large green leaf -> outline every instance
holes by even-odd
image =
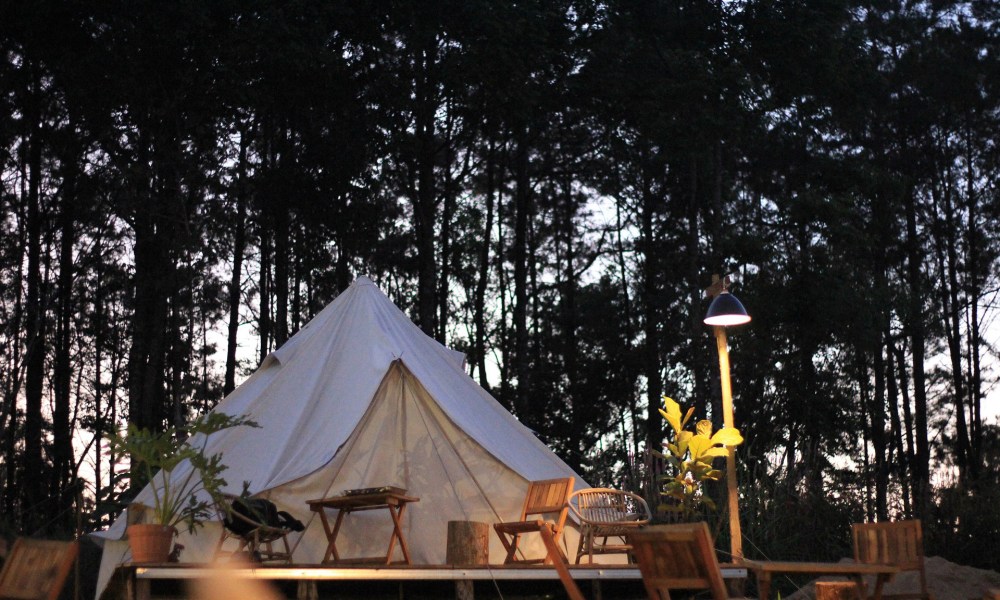
[[[704,452],[711,448],[712,444],[711,440],[708,437],[700,435],[692,436],[688,444],[692,459],[699,460],[703,456]]]
[[[692,417],[694,413],[694,407],[690,407],[686,413],[681,423],[681,428],[685,428]]]
[[[678,451],[677,457],[682,457],[688,452],[690,440],[694,437],[692,433],[687,431],[682,431],[678,433],[676,439]]]
[[[719,444],[727,446],[735,446],[741,444],[744,440],[738,429],[731,427],[724,427],[719,430],[710,438],[713,445]]]
[[[702,455],[702,458],[709,458],[724,457],[728,455],[728,450],[723,447],[714,446],[705,451]]]
[[[661,414],[671,426],[674,431],[678,433],[682,431],[681,412],[680,405],[670,397],[663,395],[664,409],[660,409]]]

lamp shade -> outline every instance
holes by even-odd
[[[710,305],[703,322],[708,325],[717,326],[731,326],[744,324],[750,322],[751,318],[742,304],[737,298],[726,291],[723,291],[716,296]]]

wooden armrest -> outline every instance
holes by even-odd
[[[498,523],[494,524],[494,528],[505,533],[515,534],[539,531],[546,525],[546,521],[540,520]]]

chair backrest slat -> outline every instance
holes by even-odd
[[[921,524],[920,519],[892,522],[858,523],[852,524],[852,534],[854,557],[857,562],[869,564],[883,564],[895,566],[904,571],[918,571],[921,590],[919,594],[895,594],[899,596],[929,598],[931,597],[927,586]]]
[[[889,564],[897,566],[904,570],[923,568],[923,547],[920,520],[907,521],[874,523],[857,523],[852,526],[855,558],[858,562],[876,564]]]
[[[726,600],[728,596],[707,525],[703,522],[645,527],[628,535],[650,600],[669,600],[669,589],[707,589],[711,591],[714,600]]]
[[[532,481],[529,486],[520,520],[524,521],[531,515],[540,516],[553,513],[560,513],[566,509],[568,498],[572,492],[574,477],[557,479]]]

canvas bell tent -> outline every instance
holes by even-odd
[[[304,533],[291,535],[295,564],[319,563],[327,545],[321,522],[305,502],[351,489],[391,485],[401,487],[420,501],[409,505],[403,527],[414,564],[444,564],[448,520],[494,522],[518,519],[529,480],[575,476],[577,489],[588,485],[463,371],[464,355],[449,349],[424,334],[370,280],[361,277],[262,364],[258,370],[216,407],[216,411],[253,418],[261,427],[235,427],[210,436],[208,453],[222,452],[230,492],[238,494],[246,481],[250,492],[269,499],[307,525]],[[351,514],[338,539],[338,549],[344,557],[384,555],[392,524],[384,510]],[[105,540],[98,590],[103,590],[115,566],[128,559],[124,513],[107,531],[96,534]],[[221,532],[220,523],[210,523],[193,535],[181,533],[182,562],[210,561]],[[503,555],[499,540],[490,532],[490,562],[501,562]],[[152,503],[148,487],[137,496],[136,502]],[[183,465],[173,472],[175,480],[187,474]]]

